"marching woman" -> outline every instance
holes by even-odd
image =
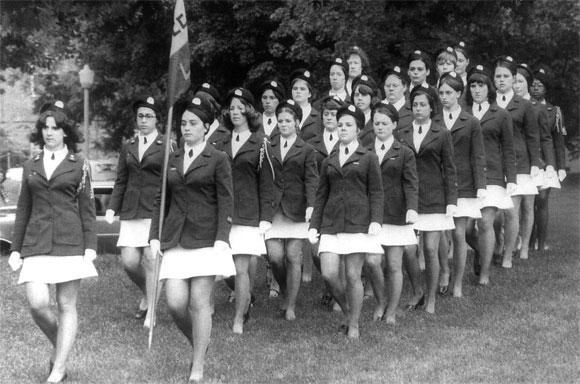
[[[365,117],[365,122],[364,127],[359,134],[358,139],[365,148],[374,141],[374,135],[372,117],[372,106],[376,104],[380,101],[380,92],[376,83],[372,78],[366,75],[362,75],[353,80],[352,104],[356,105],[363,113]]]
[[[250,275],[250,264],[252,258],[266,253],[264,240],[259,230],[260,220],[264,220],[266,206],[269,202],[268,193],[271,189],[271,178],[260,171],[260,154],[265,135],[259,130],[260,115],[253,108],[254,98],[246,88],[234,88],[228,95],[226,102],[228,108],[223,116],[225,125],[232,133],[215,147],[227,154],[231,164],[233,183],[234,205],[234,212],[229,239],[236,268],[235,283],[235,312],[233,324],[233,332],[239,334],[243,333],[243,325],[248,321],[251,297],[251,281],[255,277]]]
[[[381,102],[373,109],[373,122],[376,139],[368,148],[377,155],[381,167],[382,181],[384,193],[384,209],[382,229],[379,235],[379,239],[385,252],[386,257],[388,284],[388,295],[387,306],[382,308],[381,316],[390,326],[396,323],[395,313],[398,306],[403,284],[402,263],[404,246],[417,244],[417,240],[412,224],[417,220],[418,200],[418,182],[415,157],[411,149],[404,145],[394,138],[393,133],[398,121],[398,114],[394,105]]]
[[[276,108],[281,101],[285,99],[285,90],[283,86],[279,81],[273,80],[267,80],[260,86],[261,104],[263,112],[262,115],[262,125],[266,136],[271,137],[272,133],[277,126],[276,113]]]
[[[67,379],[66,364],[76,336],[78,323],[76,305],[81,279],[98,275],[92,261],[96,258],[97,237],[94,199],[90,181],[90,167],[88,161],[78,154],[76,146],[81,140],[80,134],[63,112],[64,104],[60,101],[42,107],[35,131],[31,136],[31,142],[43,148],[41,153],[25,163],[14,225],[13,239],[9,263],[14,271],[22,267],[18,284],[25,284],[29,308],[35,322],[50,341],[53,347],[50,357],[48,383],[61,383]],[[56,284],[57,315],[51,310],[50,284]]]
[[[345,86],[349,71],[349,67],[347,62],[340,58],[335,58],[331,64],[329,70],[329,76],[330,90],[319,100],[314,103],[314,108],[321,111],[321,103],[328,97],[334,96],[342,101],[346,101],[350,99]]]
[[[467,81],[468,69],[470,62],[470,57],[466,45],[463,41],[460,41],[454,48],[457,58],[457,63],[455,71],[461,78],[465,87],[467,85]]]
[[[436,101],[434,113],[437,114],[442,108],[438,95],[438,91],[427,82],[427,79],[431,72],[432,60],[429,54],[420,50],[416,50],[407,57],[407,62],[408,74],[411,82],[409,88],[409,92],[417,86],[422,85],[430,89],[432,94],[436,96]]]
[[[495,86],[497,90],[497,105],[508,112],[512,118],[517,170],[517,190],[511,195],[515,207],[504,210],[505,218],[505,240],[501,265],[505,268],[512,268],[512,256],[514,252],[520,227],[520,208],[521,210],[521,228],[522,238],[529,242],[533,221],[533,212],[534,196],[538,194],[534,178],[539,175],[539,152],[540,144],[537,120],[531,103],[514,93],[513,87],[517,71],[517,66],[514,60],[509,56],[502,56],[494,61],[493,69]]]
[[[116,181],[106,212],[105,219],[109,224],[113,224],[115,214],[119,214],[120,222],[120,231],[117,246],[121,248],[121,262],[129,278],[141,289],[143,295],[134,319],[145,319],[144,326],[150,327],[150,316],[147,311],[148,305],[153,298],[153,289],[155,270],[155,262],[148,244],[148,237],[153,211],[154,200],[160,186],[164,154],[164,136],[156,129],[159,122],[159,104],[151,97],[137,99],[132,106],[138,130],[138,134],[123,146],[119,155]]]
[[[464,90],[464,86],[460,77],[454,72],[443,73],[439,80],[439,95],[443,105],[443,111],[433,119],[434,123],[447,128],[451,133],[453,144],[453,151],[456,168],[458,197],[457,210],[454,215],[455,228],[452,233],[453,245],[453,261],[452,286],[454,297],[462,297],[462,284],[467,254],[466,229],[470,221],[481,218],[481,200],[487,195],[486,188],[485,155],[481,127],[479,121],[460,107],[459,102]],[[439,253],[440,268],[439,293],[445,294],[448,288],[450,274],[447,253]]]
[[[410,125],[413,120],[412,111],[409,103],[406,98],[409,87],[410,81],[409,77],[398,65],[385,71],[383,84],[386,97],[384,101],[394,106],[398,113],[398,123],[395,125],[397,130],[403,127]]]
[[[408,311],[416,309],[425,304],[425,312],[434,313],[439,272],[438,249],[442,231],[454,229],[453,215],[457,207],[457,194],[456,171],[453,156],[453,144],[450,132],[431,120],[435,115],[437,97],[428,86],[420,85],[412,89],[410,101],[413,109],[414,120],[411,126],[399,130],[398,139],[413,150],[415,155],[419,182],[419,216],[414,228],[422,232],[427,278],[427,296],[425,302],[425,296],[417,297],[420,288],[413,286],[414,294],[412,300],[407,307]],[[417,276],[420,272],[417,257],[405,251],[405,267],[409,275],[412,285],[418,280]]]
[[[437,84],[437,88],[439,88],[439,83],[441,78],[443,74],[448,73],[454,71],[457,66],[457,56],[455,52],[452,47],[446,47],[448,48],[438,50],[435,56],[436,58],[436,68],[438,79]]]
[[[516,169],[512,122],[511,118],[508,112],[498,107],[495,101],[497,96],[489,69],[478,64],[469,71],[467,83],[466,102],[468,107],[467,111],[480,121],[483,138],[486,164],[486,195],[481,202],[481,218],[477,220],[477,232],[473,222],[468,227],[467,239],[471,247],[475,250],[474,269],[475,274],[479,276],[478,285],[489,285],[490,267],[495,241],[494,222],[497,210],[513,208],[513,203],[510,196],[516,188]]]
[[[347,94],[352,98],[353,90],[353,83],[354,79],[364,74],[370,74],[370,62],[366,52],[357,46],[352,46],[348,51],[346,57],[347,57],[348,71],[348,78],[345,85]]]
[[[305,69],[299,69],[292,72],[290,79],[292,100],[300,106],[302,110],[302,119],[297,134],[305,141],[307,141],[318,134],[321,130],[321,122],[320,113],[309,104],[315,96],[313,73]]]
[[[339,109],[337,113],[339,138],[340,143],[322,163],[320,181],[309,231],[309,241],[316,244],[320,233],[319,255],[321,260],[322,275],[334,298],[341,306],[345,320],[338,330],[352,339],[359,339],[359,321],[363,299],[363,287],[360,279],[366,253],[381,253],[382,250],[376,235],[380,232],[383,215],[383,201],[384,195],[381,180],[381,173],[377,156],[361,146],[357,139],[358,132],[364,127],[364,113],[354,105]],[[346,277],[346,289],[341,285],[339,276],[341,258],[344,258]]]
[[[551,185],[558,182],[557,174],[555,170],[556,161],[551,131],[548,120],[548,112],[545,106],[534,99],[532,99],[529,90],[533,82],[533,74],[530,68],[525,63],[518,65],[516,78],[514,84],[514,92],[519,96],[531,102],[537,121],[540,138],[540,162],[541,168],[538,176],[535,180],[539,190],[544,183]],[[534,222],[534,213],[532,208],[531,228],[529,232],[522,229],[522,243],[519,252],[520,258],[527,259],[529,254],[529,248]],[[536,205],[534,196],[532,206]]]
[[[230,276],[235,274],[235,268],[228,242],[233,212],[232,175],[229,161],[226,154],[207,144],[205,138],[213,118],[211,107],[206,100],[194,97],[181,116],[181,131],[185,142],[183,148],[170,154],[167,177],[167,210],[164,218],[161,237],[159,237],[159,226],[161,194],[157,194],[150,233],[150,246],[154,258],[161,249],[164,253],[159,275],[160,280],[166,280],[166,291],[168,307],[177,326],[193,347],[193,353],[189,381],[200,382],[203,376],[205,355],[209,344],[212,326],[212,297],[216,276]]]
[[[280,134],[279,139],[269,144],[264,154],[268,157],[262,162],[262,167],[274,182],[272,207],[269,218],[260,224],[265,231],[266,245],[272,271],[279,285],[283,301],[281,305],[285,319],[291,321],[296,319],[296,303],[301,277],[301,255],[304,239],[308,238],[308,225],[313,211],[315,195],[318,182],[318,172],[316,160],[316,153],[313,147],[303,141],[296,133],[301,117],[302,109],[293,99],[279,103],[276,112]]]
[[[207,135],[206,141],[213,145],[222,141],[225,137],[229,136],[229,132],[219,119],[221,114],[221,98],[217,89],[209,83],[203,83],[194,96],[208,101],[211,105],[214,117]]]
[[[546,107],[548,115],[548,128],[553,140],[558,178],[547,179],[539,188],[539,194],[535,197],[534,222],[534,229],[530,244],[533,250],[537,238],[537,249],[541,251],[546,249],[546,242],[548,226],[549,212],[548,201],[551,188],[560,188],[560,184],[566,177],[566,168],[565,145],[564,137],[567,133],[563,124],[564,120],[560,108],[549,103],[545,98],[547,92],[551,84],[545,70],[541,68],[534,74],[534,78],[530,92],[535,100],[542,104]]]

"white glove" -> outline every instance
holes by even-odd
[[[22,261],[20,252],[14,251],[10,253],[10,256],[8,262],[13,271],[17,271],[22,265]]]
[[[375,222],[371,222],[369,226],[368,233],[370,235],[376,235],[380,233],[382,227],[380,223]]]
[[[105,221],[109,224],[113,224],[113,223],[115,220],[114,215],[115,217],[115,214],[114,210],[108,209],[107,208],[105,215]]]
[[[446,206],[446,211],[445,215],[448,217],[453,217],[453,216],[457,210],[457,206],[455,205],[450,204]]]
[[[530,175],[534,178],[538,177],[539,173],[540,175],[540,170],[538,166],[532,166],[531,169]]]
[[[406,223],[410,224],[414,224],[418,219],[418,213],[414,210],[410,210],[407,210],[406,215],[406,220],[405,218]]]
[[[229,247],[228,243],[220,240],[216,240],[214,243],[214,249],[216,253],[220,253],[225,251],[229,249]]]
[[[567,175],[566,171],[564,169],[560,169],[559,171],[558,169],[558,177],[560,182],[563,182]]]
[[[97,256],[97,254],[95,250],[91,249],[85,249],[85,252],[83,258],[85,262],[91,262],[95,260]]]
[[[271,229],[272,225],[271,222],[267,221],[260,221],[259,224],[259,233],[260,235],[264,235],[267,231]]]
[[[549,165],[550,166],[547,166],[544,175],[545,173],[546,178],[551,179],[557,177],[557,174],[553,166]]]
[[[159,252],[160,254],[160,241],[155,239],[151,239],[149,243],[150,244],[151,254],[153,259],[156,259],[158,254]]]
[[[513,183],[507,183],[506,192],[508,195],[509,196],[510,196],[515,192],[517,188],[517,184]]]
[[[305,216],[305,220],[306,222],[310,222],[313,211],[313,207],[307,207],[306,210]]]
[[[310,228],[308,234],[308,239],[311,244],[315,244],[319,241],[318,240],[319,235],[317,230],[313,228]]]
[[[480,199],[484,199],[487,195],[487,190],[485,189],[478,189],[477,192],[477,198]]]

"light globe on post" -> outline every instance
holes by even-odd
[[[89,157],[90,138],[89,127],[89,90],[92,86],[94,81],[94,71],[91,70],[88,64],[85,64],[83,69],[79,73],[80,83],[84,93],[84,125],[85,147],[85,155],[88,160]]]

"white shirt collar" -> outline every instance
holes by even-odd
[[[475,102],[474,101],[472,108],[472,112],[475,117],[480,121],[483,116],[488,110],[490,106],[489,102],[487,100],[479,104]],[[480,109],[481,106],[481,111]]]
[[[377,136],[375,139],[375,149],[377,154],[384,152],[385,153],[389,150],[394,142],[394,138],[395,137],[391,136],[384,141],[381,141]],[[385,148],[385,150],[381,149],[384,144]]]
[[[219,126],[220,125],[218,120],[216,119],[214,119],[214,120],[210,126],[209,129],[208,134],[207,132],[206,137],[208,137],[212,135],[217,129]]]
[[[342,100],[342,101],[346,100],[347,96],[348,96],[346,91],[345,89],[341,89],[341,90],[337,92],[331,89],[328,93],[329,96],[335,96]]]
[[[156,138],[158,134],[158,131],[154,129],[153,131],[146,135],[143,135],[139,132],[138,136],[139,138],[140,143],[143,143],[143,139],[144,137],[147,138],[147,144],[145,145],[149,146]]]
[[[513,89],[509,89],[506,93],[502,94],[500,93],[497,94],[497,104],[503,109],[505,109],[514,96],[514,92]],[[503,99],[504,95],[506,99],[504,102]]]
[[[406,102],[405,97],[401,97],[398,101],[392,104],[397,110],[398,112],[404,106]]]
[[[286,150],[289,150],[291,146],[295,143],[297,136],[296,132],[295,134],[288,138],[285,138],[280,135],[280,143],[282,149],[286,143],[288,143]]]

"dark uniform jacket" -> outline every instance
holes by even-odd
[[[306,143],[310,139],[315,136],[322,131],[322,123],[321,116],[320,112],[313,108],[312,106],[310,114],[297,132],[298,136],[300,136]],[[274,139],[273,135],[270,136]]]
[[[556,162],[553,139],[552,137],[548,114],[546,106],[531,98],[530,102],[536,115],[540,138],[539,156],[541,168],[544,168],[549,165],[556,169]]]
[[[566,170],[565,143],[564,137],[565,131],[563,128],[563,116],[561,116],[561,112],[558,112],[559,108],[547,102],[545,105],[548,117],[548,126],[550,133],[552,136],[555,154],[556,168],[558,170]],[[557,124],[557,114],[559,114],[560,124]]]
[[[367,233],[371,222],[383,223],[383,215],[384,194],[381,179],[381,172],[377,156],[359,144],[357,150],[350,156],[341,168],[339,160],[339,146],[334,149],[328,157],[322,162],[320,180],[310,227],[316,229],[323,234],[352,233]]]
[[[50,180],[47,180],[43,164],[44,152],[24,164],[22,180],[13,234],[12,251],[20,252],[22,257],[37,255],[48,255],[63,256],[84,255],[85,249],[97,249],[96,221],[94,200],[90,180],[90,169],[88,161],[78,154],[69,151],[68,155],[56,168]]]
[[[477,119],[462,109],[456,121],[450,130],[453,142],[454,163],[456,167],[456,171],[458,191],[458,198],[475,198],[477,195],[477,190],[486,188],[485,154],[481,127]],[[446,128],[444,118],[441,113],[434,117],[433,122],[443,128]]]
[[[418,211],[418,181],[415,157],[412,150],[395,139],[392,145],[383,158],[380,164],[384,197],[383,223],[395,225],[406,225],[406,210],[411,210]],[[376,153],[374,142],[367,147],[371,152]]]
[[[429,214],[434,213],[446,213],[446,205],[457,205],[457,194],[456,171],[453,154],[453,146],[450,131],[432,122],[429,130],[421,144],[420,149],[416,149],[413,142],[413,126],[399,130],[399,140],[413,150],[415,154],[419,184],[419,213]]]
[[[140,162],[139,159],[139,140],[135,137],[123,146],[120,153],[117,170],[117,176],[112,194],[107,208],[112,210],[119,214],[121,220],[152,218],[154,201],[161,184],[165,144],[163,135],[158,134],[155,140],[146,150]]]
[[[150,232],[149,239],[159,239],[161,243],[161,250],[173,248],[179,245],[187,249],[194,249],[214,246],[215,241],[219,240],[229,243],[229,234],[231,227],[233,211],[233,193],[231,167],[226,154],[206,144],[205,148],[186,170],[183,169],[184,149],[179,150],[170,154],[168,166],[166,207],[161,240],[158,235],[161,197],[161,191],[157,194]]]
[[[373,127],[373,124],[372,117],[364,126],[363,130],[360,131],[358,135],[358,139],[362,146],[366,147],[373,143],[375,139],[375,135]]]
[[[519,96],[515,95],[509,103],[506,108],[512,118],[514,142],[516,157],[517,174],[530,174],[531,166],[540,166],[539,155],[539,132],[536,117],[534,113],[532,104]]]

